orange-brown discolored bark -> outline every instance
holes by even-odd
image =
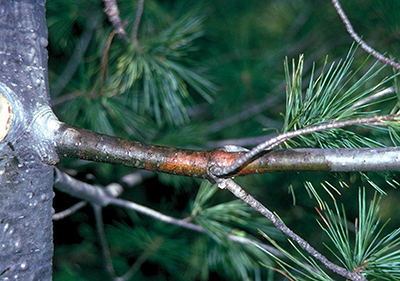
[[[201,151],[154,145],[127,140],[100,134],[87,130],[76,128],[62,124],[56,135],[56,147],[59,157],[68,157],[122,165],[150,171],[185,176],[210,179],[209,172],[214,167],[229,167],[244,155],[246,151],[229,152],[225,147]],[[400,147],[391,148],[329,149],[298,149],[262,151],[251,159],[244,163],[232,172],[220,177],[242,176],[252,174],[288,171],[336,171],[340,172],[357,171],[400,171]]]
[[[224,148],[218,148],[211,150],[199,151],[147,144],[118,138],[100,134],[87,130],[73,127],[63,124],[60,128],[57,137],[57,151],[60,157],[67,157],[83,159],[93,161],[117,164],[155,172],[160,172],[178,175],[202,178],[208,178],[208,171],[213,166],[225,167],[231,165],[241,157],[245,152],[229,152]],[[298,170],[307,170],[311,167],[307,166],[308,165],[299,167],[299,162],[304,162],[307,154],[290,151],[279,151],[274,151],[266,152],[253,161],[250,161],[229,176],[254,174],[286,170],[292,166]],[[318,170],[329,170],[328,164],[322,164]],[[319,162],[320,157],[314,158],[314,164]],[[285,157],[280,157],[284,154]]]

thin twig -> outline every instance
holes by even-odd
[[[133,187],[136,186],[140,184],[146,179],[152,178],[156,176],[156,174],[145,170],[139,170],[125,175],[119,180],[120,182],[125,184],[129,187]]]
[[[174,218],[163,214],[159,212],[149,208],[130,201],[125,200],[116,198],[110,199],[110,204],[113,205],[133,210],[140,213],[144,214],[158,220],[166,223],[176,225],[188,229],[202,233],[206,233],[205,229],[202,226],[191,223],[184,219],[183,220]],[[282,253],[276,249],[260,242],[256,240],[244,237],[237,236],[233,234],[228,234],[226,237],[231,241],[246,245],[257,245],[257,246],[267,250],[278,256],[283,257]]]
[[[384,63],[393,67],[397,69],[398,70],[400,70],[400,64],[399,64],[392,60],[386,57],[380,53],[376,51],[371,47],[364,41],[358,35],[354,30],[347,16],[341,6],[338,0],[331,0],[338,14],[342,20],[344,24],[347,31],[350,35],[360,46],[363,49],[368,53],[372,55],[376,58]]]
[[[129,201],[117,198],[109,198],[109,204],[137,211],[138,212],[154,218],[165,223],[171,224],[179,226],[199,232],[204,232],[204,230],[201,226],[188,222],[184,220],[177,219],[163,214],[154,210],[136,203]]]
[[[283,271],[278,269],[271,266],[270,268],[275,271],[279,273],[285,277],[289,280],[292,281],[296,281],[290,277],[284,272]]]
[[[299,236],[295,233],[282,222],[279,218],[263,205],[249,194],[242,189],[237,183],[230,179],[225,179],[215,178],[218,184],[221,189],[227,189],[238,198],[243,201],[255,210],[268,219],[279,229],[286,235],[296,242],[303,249],[312,256],[318,260],[327,267],[327,268],[340,275],[354,281],[365,281],[367,280],[363,275],[351,272],[333,263],[320,253],[314,248],[305,240]]]
[[[246,104],[240,112],[230,116],[222,120],[213,123],[207,128],[208,132],[218,132],[225,128],[241,122],[252,117],[260,112],[264,111],[268,108],[272,108],[278,106],[280,99],[280,95],[271,95],[265,100],[258,103],[254,103]],[[279,93],[280,88],[284,88],[283,83],[277,91]]]
[[[75,179],[67,174],[55,168],[55,176],[54,187],[61,191],[66,193],[72,196],[101,206],[105,206],[109,204],[109,198],[111,195],[108,190],[105,189],[98,186],[94,186]]]
[[[139,53],[141,53],[142,49],[141,46],[138,41],[138,31],[140,23],[142,16],[144,5],[144,0],[139,0],[138,3],[137,11],[136,12],[135,19],[132,32],[132,39],[134,43],[137,48]]]
[[[108,191],[104,193],[104,188],[96,185],[91,185],[72,178],[56,168],[57,184],[54,185],[58,189],[62,187],[60,190],[69,194],[74,197],[81,199],[93,204],[97,204],[99,202],[107,202],[102,207],[109,205],[117,206],[135,211],[166,223],[175,225],[201,233],[206,233],[205,229],[202,226],[191,223],[184,219],[178,219],[168,216],[149,208],[133,202],[113,197],[114,193]],[[246,245],[250,245],[255,244],[260,247],[268,250],[276,255],[283,257],[283,254],[277,250],[267,245],[246,237],[240,237],[232,234],[228,234],[227,237],[231,241]],[[74,190],[78,185],[78,190],[74,192]],[[80,186],[86,186],[83,190]],[[60,183],[65,180],[67,182]]]
[[[216,141],[210,141],[206,143],[206,147],[210,148],[221,147],[228,145],[245,146],[243,147],[249,146],[253,146],[277,136],[277,133],[270,133],[272,134],[258,136],[254,137],[241,138],[233,139],[227,139]]]
[[[246,153],[240,158],[231,165],[223,167],[220,167],[216,165],[210,167],[210,172],[215,176],[225,176],[230,174],[234,172],[248,162],[254,159],[256,156],[281,144],[287,140],[301,135],[309,134],[321,131],[340,128],[347,126],[354,125],[358,125],[362,124],[365,125],[373,123],[381,123],[385,121],[392,121],[400,119],[398,115],[384,115],[382,116],[370,117],[353,119],[349,120],[339,121],[334,121],[332,122],[305,128],[280,134],[276,137],[261,143]]]
[[[116,279],[118,281],[123,281],[130,280],[138,271],[143,264],[151,255],[153,253],[161,246],[163,242],[163,238],[159,236],[154,240],[136,260],[135,262],[126,273],[122,276]]]
[[[53,221],[59,220],[63,219],[68,216],[71,215],[81,209],[87,205],[87,202],[85,201],[81,201],[66,209],[60,212],[54,214],[52,218]]]
[[[101,67],[99,83],[100,87],[102,87],[105,79],[106,75],[108,75],[108,58],[109,52],[113,39],[117,33],[117,32],[115,29],[108,37],[102,57],[101,62]],[[93,93],[96,87],[96,84],[94,84],[92,89],[91,92],[92,93]],[[125,23],[121,25],[124,29]]]
[[[352,108],[356,108],[366,104],[370,103],[375,100],[376,100],[385,96],[396,92],[395,88],[393,87],[389,87],[374,94],[358,101],[352,105]]]
[[[95,217],[95,221],[96,229],[99,240],[105,266],[107,272],[113,281],[117,278],[112,261],[111,256],[106,238],[105,239],[104,226],[102,215],[102,206],[101,206],[97,204],[93,204],[93,208]]]
[[[104,10],[108,17],[110,22],[112,23],[116,31],[120,38],[126,41],[128,41],[128,39],[121,20],[120,18],[118,6],[116,2],[116,0],[103,0],[105,5],[105,9]]]
[[[61,92],[65,87],[75,73],[77,68],[82,61],[82,57],[88,47],[94,32],[97,21],[95,17],[92,17],[87,20],[87,24],[82,34],[78,43],[75,48],[73,53],[66,66],[64,70],[58,79],[54,84],[50,91],[52,98],[52,104],[53,106],[60,103],[59,101],[55,99]]]

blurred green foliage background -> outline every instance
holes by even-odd
[[[304,53],[303,80],[309,79],[315,61],[315,72],[320,73],[326,59],[329,63],[346,57],[352,42],[330,1],[302,0],[265,0],[145,1],[138,37],[141,50],[132,41],[126,42],[117,36],[104,11],[104,3],[99,0],[47,0],[47,21],[49,33],[49,79],[53,108],[62,121],[99,132],[145,142],[185,148],[208,149],[231,143],[251,147],[272,135],[283,131],[286,98],[284,64],[285,57],[296,60]],[[106,208],[104,212],[106,231],[117,273],[122,274],[144,252],[153,251],[132,280],[226,280],[285,280],[283,276],[259,263],[270,264],[270,258],[259,251],[164,224],[140,215],[115,208]],[[328,256],[333,257],[321,244],[327,240],[317,223],[316,200],[304,189],[304,182],[347,182],[348,188],[339,188],[341,195],[334,195],[338,203],[344,203],[350,222],[357,216],[357,187],[365,184],[365,178],[351,173],[336,175],[325,173],[277,173],[236,179],[243,187],[272,210],[277,212],[291,228]],[[55,236],[54,280],[104,280],[105,273],[95,232],[91,208],[87,208],[54,224]],[[400,1],[351,0],[342,3],[356,31],[373,47],[391,57],[400,58]],[[125,185],[123,197],[177,218],[189,217],[193,211],[201,182],[194,179],[165,175],[155,175],[136,186]],[[215,218],[216,211],[198,218],[212,231],[229,231],[246,226],[249,233],[259,238],[258,227],[279,241],[286,240],[264,220],[238,203],[229,203],[239,205],[221,205],[228,212],[224,218]],[[81,180],[103,185],[119,181],[133,169],[67,159],[58,165]],[[382,175],[369,174],[376,184],[388,194],[382,198],[381,214],[384,221],[391,216],[391,228],[399,226],[400,218],[395,211],[399,196]],[[132,30],[138,3],[133,0],[117,0],[121,16],[129,38]],[[231,195],[223,191],[213,195],[205,206],[214,206],[234,200]],[[77,201],[58,192],[54,204],[56,211],[60,211]],[[388,143],[388,135],[373,131],[361,132],[381,143]],[[358,49],[351,69],[355,70],[365,61],[366,55]],[[391,69],[385,69],[367,87],[392,74]],[[323,201],[333,202],[328,193],[317,190]],[[392,98],[379,106],[390,108],[398,101]],[[355,78],[359,77],[374,63],[372,58]],[[367,193],[370,198],[375,190],[370,186]],[[243,213],[234,213],[242,207]]]

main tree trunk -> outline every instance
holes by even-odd
[[[39,0],[8,0],[0,2],[0,98],[0,119],[2,119],[0,133],[7,134],[4,139],[0,138],[0,280],[51,280],[53,247],[52,230],[53,164],[58,161],[53,151],[53,145],[46,140],[47,126],[39,127],[50,114],[47,78],[47,31],[45,19],[45,1]]]

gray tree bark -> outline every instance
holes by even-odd
[[[45,21],[45,0],[8,0],[0,2],[0,95],[3,99],[2,106],[0,98],[0,117],[3,121],[0,130],[6,137],[0,140],[0,280],[51,280],[53,247],[52,234],[52,203],[53,193],[52,188],[54,177],[54,165],[57,161],[57,157],[54,151],[54,145],[48,141],[48,130],[55,118],[50,112],[47,77],[47,29]]]

